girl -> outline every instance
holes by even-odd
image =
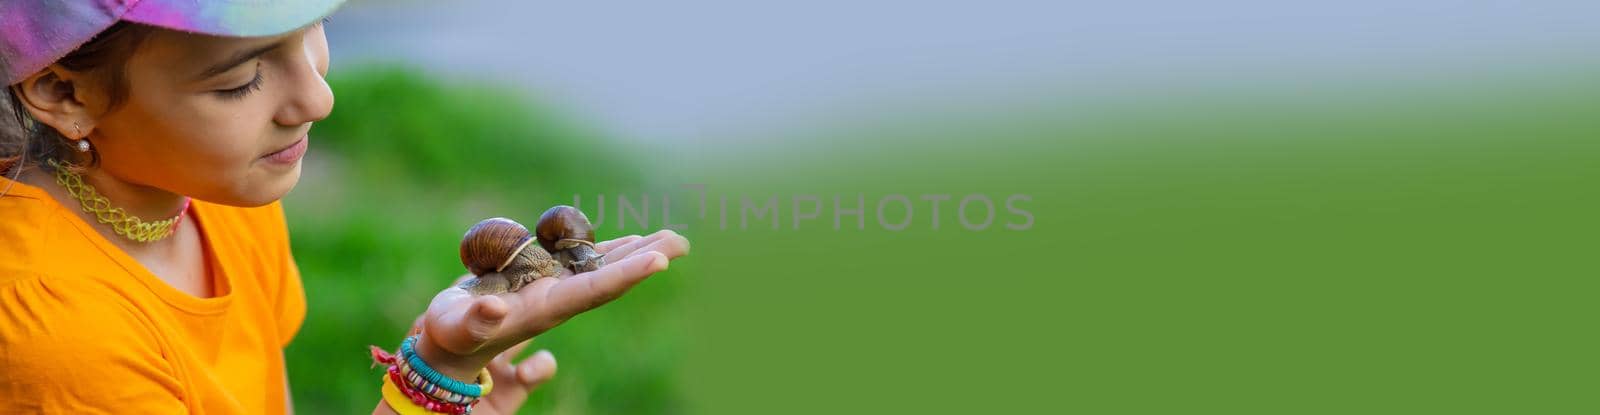
[[[304,296],[278,200],[297,183],[311,124],[329,115],[334,99],[325,81],[329,52],[320,22],[341,0],[196,1],[192,0],[0,0],[0,72],[6,91],[0,169],[0,387],[0,413],[281,413],[291,411],[282,352],[305,318]],[[394,363],[398,375],[373,380],[384,396],[374,413],[514,413],[532,389],[555,373],[555,361],[547,351],[513,364],[510,360],[530,338],[617,297],[689,250],[687,240],[669,230],[645,237],[631,236],[598,244],[610,263],[599,270],[569,277],[541,279],[516,292],[475,297],[455,287],[439,292],[417,324]]]

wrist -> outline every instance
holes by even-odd
[[[465,382],[473,382],[481,370],[488,365],[488,359],[480,359],[453,353],[439,346],[424,332],[419,337],[415,345],[415,350],[418,356],[429,366],[441,374]]]
[[[467,356],[450,353],[418,333],[402,340],[398,351],[392,354],[375,346],[369,346],[375,362],[387,365],[382,388],[383,399],[390,408],[401,414],[443,413],[453,415],[465,415],[471,413],[473,405],[493,390],[493,378],[485,367],[486,363]],[[461,368],[478,367],[475,375],[459,376]],[[429,357],[424,357],[423,350],[428,350]],[[457,377],[464,377],[471,380],[463,381]],[[439,363],[429,363],[430,359]]]

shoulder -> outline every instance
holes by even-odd
[[[102,346],[108,339],[129,350],[146,350],[159,353],[155,327],[141,311],[115,288],[90,278],[56,278],[33,274],[28,274],[0,283],[0,349],[11,351],[57,349],[69,351]]]
[[[36,189],[17,183],[6,183],[16,185],[11,191],[0,198],[0,212],[5,212],[0,219],[0,285],[4,285],[15,279],[37,274],[82,274],[86,269],[116,266],[89,253],[98,253],[101,249],[83,234],[90,231],[75,225],[68,211]]]
[[[86,279],[55,279],[28,275],[0,283],[0,351],[0,401],[23,403],[45,409],[54,404],[73,406],[96,402],[120,402],[162,405],[173,405],[183,388],[163,352],[166,348],[145,313],[138,312],[131,303],[113,290]]]

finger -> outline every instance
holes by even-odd
[[[556,360],[548,350],[541,350],[529,358],[524,360],[519,365],[508,367],[504,377],[499,373],[494,373],[496,385],[493,391],[478,404],[484,408],[513,409],[521,407],[533,390],[541,384],[553,377],[556,371]]]
[[[631,255],[636,255],[643,252],[648,252],[652,251],[662,253],[669,259],[673,259],[687,254],[689,250],[689,243],[687,239],[676,233],[669,230],[664,230],[668,234],[663,234],[659,239],[631,253]]]
[[[557,371],[557,363],[552,353],[547,350],[540,350],[532,356],[522,362],[516,367],[517,381],[524,386],[525,390],[531,390],[554,376]]]
[[[619,261],[626,258],[631,255],[636,251],[669,235],[677,235],[676,232],[669,230],[662,230],[651,234],[649,236],[634,240],[604,254],[607,262]]]
[[[515,369],[512,364],[512,358],[521,353],[531,342],[531,340],[526,340],[502,352],[493,359],[488,366],[492,376],[499,380],[507,380],[512,379],[515,374]]]
[[[531,340],[525,340],[506,350],[496,357],[496,360],[504,363],[509,366],[512,358],[518,355],[533,341]]]
[[[668,260],[665,255],[657,252],[647,252],[640,255],[635,255],[597,270],[562,279],[543,293],[534,290],[530,295],[543,294],[543,299],[531,301],[528,304],[541,304],[547,311],[547,315],[559,318],[558,322],[582,312],[594,308],[620,296],[632,287],[651,275],[667,268]]]
[[[601,242],[596,244],[595,248],[598,253],[606,253],[615,248],[642,238],[640,235],[629,235],[623,237]]]
[[[454,353],[465,355],[472,353],[499,334],[504,320],[510,309],[504,300],[497,296],[473,296],[458,288],[453,288],[443,291],[429,308],[439,307],[441,310],[430,310],[425,321],[425,331],[442,347]]]

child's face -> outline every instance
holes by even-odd
[[[113,110],[95,120],[93,143],[101,157],[101,168],[123,181],[154,187],[208,201],[241,206],[258,206],[282,198],[297,182],[301,167],[296,148],[268,157],[305,139],[313,121],[324,119],[332,109],[333,95],[323,78],[328,70],[328,47],[320,24],[281,36],[254,38],[223,38],[160,29],[148,36],[129,58],[125,71],[126,99]]]

